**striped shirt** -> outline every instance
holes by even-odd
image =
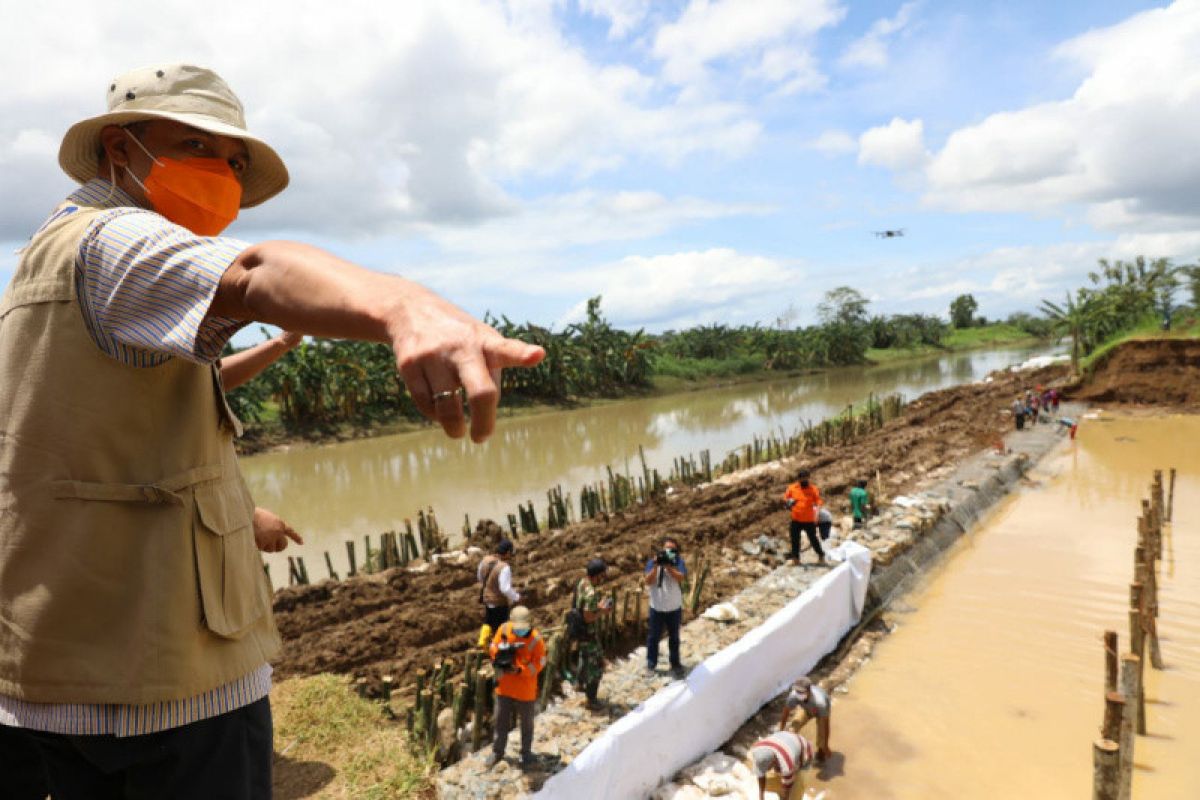
[[[93,179],[72,194],[41,227],[80,209],[78,204],[107,208],[89,227],[80,244],[76,267],[76,288],[86,326],[100,350],[125,364],[150,368],[177,356],[198,363],[214,362],[230,337],[245,323],[230,319],[206,316],[223,272],[247,244],[232,238],[198,236],[152,212],[139,208],[129,195],[103,180]],[[190,698],[138,705],[33,703],[0,694],[0,724],[59,734],[131,736],[158,732],[227,713],[265,698],[271,690],[271,666],[264,664],[243,677]]]
[[[803,737],[788,731],[779,731],[754,743],[749,752],[756,776],[764,778],[773,765],[778,769],[783,787],[790,787],[794,781],[796,772],[811,763],[813,756],[812,745]]]
[[[100,179],[93,179],[71,195],[55,216],[71,213],[73,204],[80,203],[110,209],[97,217],[81,240],[76,267],[77,294],[89,332],[102,351],[124,363],[142,367],[156,366],[175,356],[199,363],[216,361],[229,338],[247,323],[218,316],[206,317],[222,274],[249,243],[226,237],[201,237],[153,212],[139,208],[128,194]]]

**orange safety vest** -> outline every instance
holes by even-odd
[[[783,496],[784,500],[794,499],[795,502],[791,509],[791,520],[799,522],[817,522],[817,508],[821,503],[820,490],[814,485],[810,483],[808,487],[803,487],[797,482],[788,486]]]
[[[522,701],[531,701],[537,698],[538,686],[537,682],[538,676],[545,664],[545,645],[538,631],[532,628],[527,637],[520,637],[515,634],[511,622],[506,622],[499,627],[489,650],[490,657],[494,659],[502,642],[524,644],[517,652],[514,663],[519,669],[514,672],[505,672],[497,676],[496,694]]]

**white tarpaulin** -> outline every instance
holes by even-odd
[[[745,721],[798,677],[807,673],[860,620],[872,567],[870,550],[849,541],[838,549],[846,560],[740,640],[694,667],[686,681],[675,681],[615,723],[559,773],[550,779],[536,796],[540,798],[580,800],[629,800],[648,796],[658,784],[727,741]]]

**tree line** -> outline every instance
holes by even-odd
[[[560,330],[489,315],[484,319],[504,335],[545,347],[548,356],[534,369],[504,371],[502,391],[507,401],[561,403],[584,398],[614,397],[651,388],[654,378],[665,375],[700,376],[713,369],[725,374],[744,372],[783,372],[866,363],[868,349],[939,345],[951,327],[937,316],[920,314],[869,315],[869,301],[856,289],[840,287],[827,292],[817,309],[817,324],[795,327],[789,311],[770,325],[703,325],[656,334],[616,328],[603,314],[599,295],[587,301],[585,318]],[[274,420],[293,431],[347,424],[365,424],[399,418],[420,417],[395,369],[393,352],[381,344],[309,338],[254,379],[230,393],[231,407],[250,426]]]

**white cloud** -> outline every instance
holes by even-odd
[[[839,64],[844,67],[860,67],[876,69],[886,68],[889,60],[888,40],[908,25],[917,6],[917,2],[906,2],[899,9],[894,17],[878,19],[863,36],[851,42],[839,59]]]
[[[720,61],[743,63],[747,73],[761,77],[776,74],[775,80],[794,87],[792,91],[822,83],[807,73],[814,69],[803,57],[794,55],[796,51],[807,51],[807,38],[821,29],[838,23],[845,16],[845,9],[835,0],[691,0],[675,23],[663,25],[657,32],[653,47],[653,54],[664,61],[663,74],[668,81],[685,86],[703,86],[708,77],[708,65]],[[785,55],[780,48],[793,51],[793,56]]]
[[[575,179],[643,159],[674,164],[697,153],[742,154],[755,142],[761,127],[740,104],[682,100],[662,91],[654,76],[622,64],[597,64],[561,33],[554,3],[513,0],[415,0],[391,5],[348,0],[333,6],[315,0],[248,4],[217,0],[205,12],[229,24],[196,25],[193,8],[143,0],[128,0],[120,9],[52,0],[23,8],[20,23],[0,28],[0,147],[0,191],[7,199],[0,217],[0,238],[23,238],[70,186],[49,154],[72,121],[100,112],[108,79],[131,68],[169,58],[211,65],[228,80],[247,106],[250,127],[275,142],[293,172],[293,185],[277,200],[244,215],[243,228],[299,230],[342,236],[402,230],[415,223],[465,224],[513,213],[518,204],[507,188],[517,179],[555,177]]]
[[[451,255],[461,254],[487,258],[518,255],[534,257],[560,249],[601,243],[646,239],[692,223],[736,216],[766,214],[774,210],[766,206],[718,203],[693,197],[668,198],[655,191],[626,191],[611,193],[581,191],[547,197],[526,204],[511,215],[472,226],[423,226],[417,229]]]
[[[1129,231],[1150,227],[1166,229],[1195,228],[1200,221],[1200,209],[1195,202],[1196,185],[1200,185],[1200,153],[1193,133],[1200,128],[1200,4],[1189,1],[1135,15],[1117,25],[1092,31],[1062,44],[1055,54],[1083,68],[1088,74],[1070,98],[991,115],[980,123],[955,131],[929,164],[927,203],[952,210],[1025,211],[1069,214],[1082,206],[1087,220],[1104,230]]]
[[[650,8],[650,0],[579,0],[579,6],[581,10],[592,15],[608,19],[610,23],[609,39],[621,39],[628,35],[646,16]]]
[[[808,146],[828,156],[842,155],[855,152],[858,148],[858,141],[846,131],[832,129],[823,132],[816,138],[809,142]]]
[[[921,168],[929,158],[928,153],[925,148],[923,134],[923,122],[919,119],[907,121],[895,116],[888,125],[872,128],[862,133],[859,139],[858,164],[863,165],[879,166],[896,171],[909,171]]]
[[[739,253],[730,249],[714,249],[705,251],[676,253],[649,257],[632,256],[610,265],[559,279],[581,296],[603,295],[605,315],[622,326],[643,326],[657,330],[713,322],[735,324],[768,318],[786,304],[780,300],[781,294],[796,284],[799,269],[769,258]],[[560,322],[569,322],[583,318],[587,302],[581,301],[568,312]]]

